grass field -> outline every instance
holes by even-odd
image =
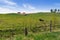
[[[18,27],[29,27],[30,26],[32,27],[32,26],[35,26],[35,23],[36,25],[40,25],[42,23],[39,21],[39,19],[43,19],[47,25],[50,22],[51,19],[54,22],[54,19],[56,21],[56,24],[60,24],[60,14],[53,14],[53,13],[50,14],[50,13],[49,14],[48,13],[40,13],[40,14],[30,14],[25,16],[24,15],[19,15],[19,14],[0,14],[0,29],[4,30],[4,29],[9,28],[10,29],[10,28],[14,28],[17,27],[18,28]],[[11,27],[9,28],[9,27]]]
[[[44,32],[46,33],[31,33],[27,36],[22,35],[20,34],[15,36],[11,38],[8,38],[4,37],[0,38],[0,40],[60,40],[60,32],[54,32],[48,33]]]
[[[24,35],[17,36],[15,40],[60,40],[60,32],[53,32],[51,33],[40,33],[34,34],[30,34],[27,36],[22,36]]]
[[[35,27],[43,27],[44,28],[45,27],[47,29],[48,32],[50,26],[50,20],[52,20],[52,26],[54,28],[54,24],[56,28],[54,30],[57,30],[60,29],[60,14],[57,13],[35,13],[35,14],[26,14],[26,16],[20,14],[0,14],[0,30],[2,30],[2,32],[0,32],[0,35],[2,35],[3,37],[1,37],[1,40],[7,39],[6,40],[13,40],[14,38],[15,40],[60,40],[59,36],[60,37],[60,32],[52,32],[52,33],[45,32],[45,31],[42,33],[42,32],[40,32],[41,30],[43,30],[42,28],[40,29],[40,28],[36,29]],[[8,37],[5,36],[11,36],[11,32],[9,32],[9,30],[14,30],[14,32],[16,35],[13,37],[9,39],[8,39]],[[28,36],[24,36],[24,29],[26,27],[28,28],[28,32],[29,32]],[[43,19],[44,20],[44,22],[39,21],[39,19]],[[33,30],[36,31],[36,33],[34,33],[31,30]],[[45,26],[47,26],[47,28]],[[7,32],[6,30],[8,30]],[[40,33],[38,34],[38,33]],[[38,31],[39,31],[39,32]],[[22,35],[21,35],[22,34]],[[36,34],[36,35],[35,35]]]

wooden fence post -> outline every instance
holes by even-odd
[[[28,31],[26,27],[25,28],[24,32],[25,30],[25,36],[29,35],[28,34]]]
[[[52,19],[50,22],[50,32],[52,32]]]

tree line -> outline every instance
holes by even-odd
[[[60,13],[60,9],[51,9],[51,11],[50,9],[51,13]]]

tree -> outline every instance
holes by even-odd
[[[50,10],[52,14],[53,10],[53,9]]]
[[[57,11],[57,9],[55,9],[54,12],[55,14]]]
[[[58,9],[58,14],[60,11],[60,9]]]

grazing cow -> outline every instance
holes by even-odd
[[[46,23],[43,19],[42,19],[39,19],[39,21],[41,21],[45,26],[43,28],[45,31],[47,26]]]
[[[25,12],[21,13],[25,16],[27,15]]]
[[[16,12],[19,14],[21,14],[21,12]]]
[[[45,21],[43,19],[39,19],[39,21]]]

